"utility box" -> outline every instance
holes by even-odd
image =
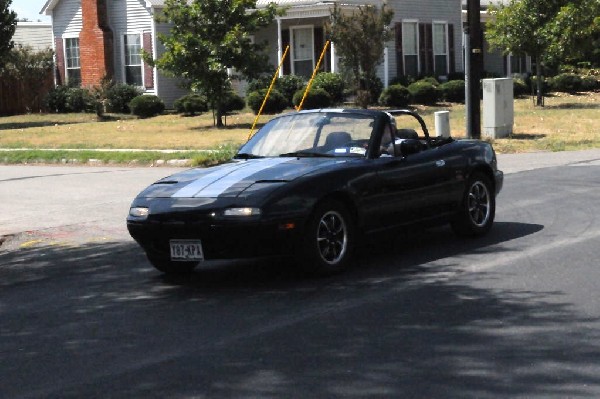
[[[507,137],[513,133],[514,115],[513,78],[498,78],[496,79],[483,79],[483,135],[490,138],[502,138]]]

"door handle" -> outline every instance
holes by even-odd
[[[437,167],[441,167],[445,166],[446,162],[443,160],[437,160],[435,163],[435,164]]]

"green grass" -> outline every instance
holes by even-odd
[[[125,164],[134,163],[148,165],[160,160],[179,159],[191,159],[194,165],[208,165],[229,158],[241,144],[247,140],[255,116],[249,112],[242,112],[227,117],[227,127],[220,129],[214,127],[212,115],[208,113],[193,117],[168,114],[146,119],[138,119],[129,115],[109,115],[99,121],[95,114],[35,114],[0,117],[0,149],[9,149],[0,153],[0,163],[30,163],[34,162],[59,163],[75,160],[82,163],[94,158],[99,162]],[[600,148],[600,134],[597,127],[599,119],[600,93],[587,93],[578,95],[556,94],[547,97],[543,108],[534,106],[530,98],[516,99],[514,105],[514,133],[510,138],[490,140],[498,153],[507,153],[541,151],[557,151]],[[449,110],[452,137],[465,137],[465,107],[460,104],[441,104],[433,107],[418,106],[417,110],[423,116],[431,133],[435,132],[434,115],[437,110]],[[88,149],[108,150],[113,149],[141,149],[146,151],[140,152],[118,151],[89,151]],[[258,120],[259,127],[273,116],[263,115]],[[171,149],[179,152],[166,154],[156,150]],[[58,151],[73,148],[80,151]],[[57,151],[43,151],[51,148]]]

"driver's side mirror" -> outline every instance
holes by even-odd
[[[404,139],[400,144],[400,151],[403,156],[407,156],[409,155],[418,153],[422,151],[423,147],[423,146],[420,140],[416,139]]]

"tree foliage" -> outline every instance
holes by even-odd
[[[222,126],[223,105],[230,87],[227,69],[233,68],[244,77],[251,78],[268,69],[268,59],[264,52],[267,43],[253,43],[251,37],[256,31],[270,24],[278,11],[272,4],[263,9],[256,9],[256,0],[166,0],[163,14],[158,17],[158,21],[170,23],[171,27],[169,35],[159,35],[159,39],[166,49],[163,55],[153,63],[160,69],[170,75],[183,78],[190,88],[204,93],[211,103],[211,108],[217,112],[217,126]]]
[[[33,111],[33,105],[41,103],[41,98],[45,93],[40,92],[40,88],[45,87],[53,67],[53,49],[48,49],[40,51],[34,51],[30,46],[16,46],[6,55],[4,65],[0,71],[2,76],[9,76],[20,82],[23,88],[24,101],[27,105],[28,111]]]
[[[490,6],[490,12],[492,17],[486,28],[486,37],[492,49],[499,49],[505,54],[529,54],[536,60],[537,69],[536,74],[540,78],[543,74],[542,65],[556,64],[566,62],[581,55],[584,50],[589,47],[590,40],[600,29],[600,0],[511,0],[507,5]],[[541,105],[541,85],[538,89],[538,104]],[[542,79],[538,79],[540,86]]]
[[[358,6],[352,13],[348,13],[336,4],[332,12],[329,28],[331,39],[335,43],[336,52],[340,55],[342,65],[352,72],[356,87],[369,91],[369,87],[360,87],[360,81],[369,83],[370,79],[361,79],[361,76],[371,77],[375,76],[376,68],[381,62],[384,54],[385,44],[391,37],[390,23],[393,17],[393,11],[387,9],[384,3],[381,8],[371,5]]]
[[[0,67],[5,63],[5,57],[14,46],[12,39],[16,28],[17,16],[15,12],[9,9],[12,0],[0,0]]]

